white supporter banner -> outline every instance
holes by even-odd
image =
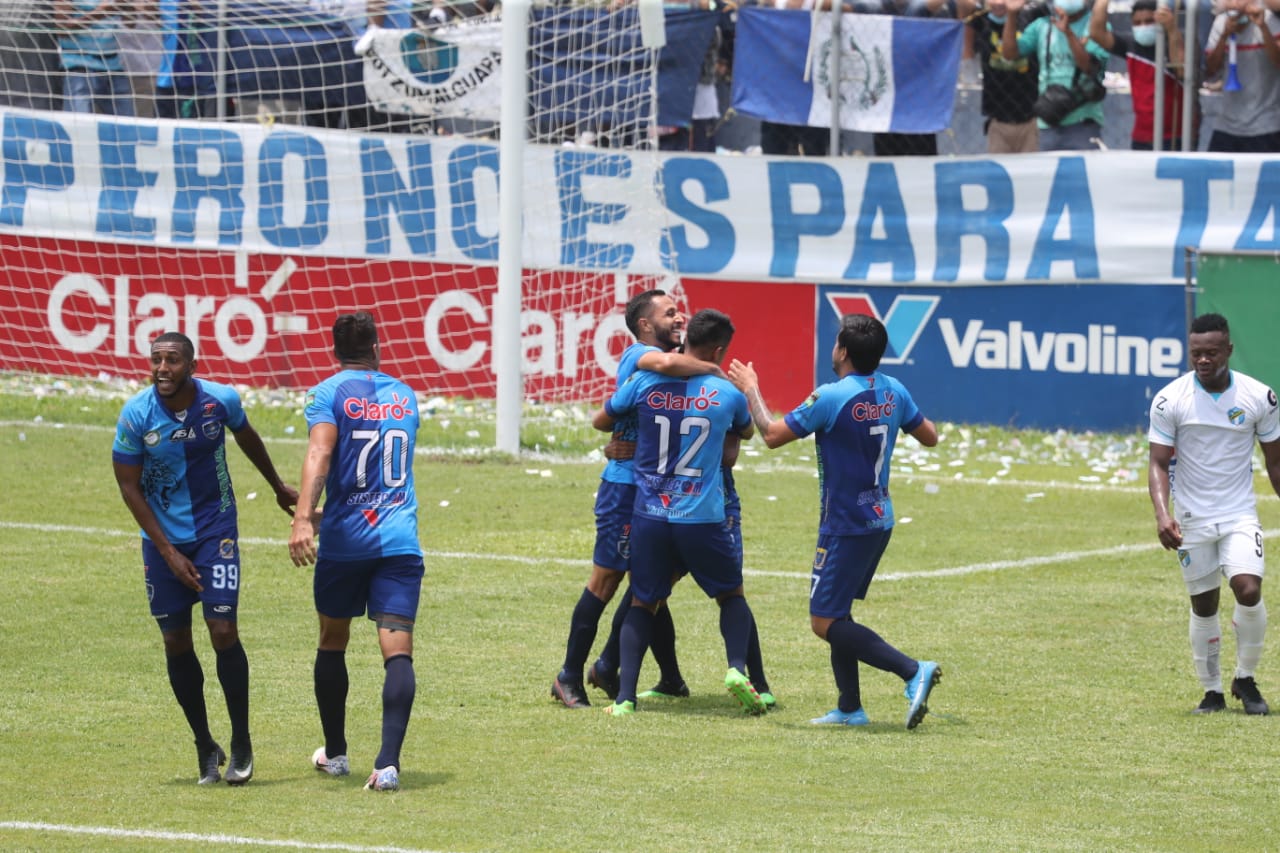
[[[364,59],[364,83],[370,104],[383,112],[438,117],[465,118],[497,122],[500,117],[501,22],[476,21],[430,30],[402,30],[371,27],[356,44],[355,52]]]

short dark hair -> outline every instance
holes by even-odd
[[[165,343],[176,343],[180,345],[184,356],[188,361],[195,359],[195,350],[193,342],[189,337],[184,334],[172,331],[163,333],[155,338],[151,343],[151,347],[154,348],[156,344]]]
[[[632,297],[627,303],[625,310],[625,320],[627,328],[633,335],[638,337],[639,321],[647,316],[655,299],[667,295],[665,291],[660,289],[652,289],[640,293]]]
[[[356,313],[342,314],[336,319],[333,329],[334,352],[340,362],[360,361],[373,357],[375,345],[378,341],[376,326],[373,316],[369,312],[361,311]]]
[[[881,321],[869,315],[859,314],[848,314],[842,317],[838,340],[839,346],[845,349],[847,355],[856,371],[861,374],[869,374],[877,369],[888,344],[887,330]]]
[[[1190,334],[1197,334],[1213,332],[1221,332],[1229,337],[1229,329],[1228,322],[1224,316],[1216,313],[1205,313],[1194,318],[1189,329]]]
[[[696,349],[717,348],[727,346],[732,339],[735,330],[729,316],[714,309],[702,309],[694,314],[686,325],[685,337],[686,349]]]
[[[1131,7],[1131,14],[1140,11],[1150,11],[1154,12],[1157,8],[1157,4],[1156,0],[1134,0]]]

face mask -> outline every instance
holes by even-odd
[[[1003,25],[1006,19],[1006,16],[989,13],[987,18],[992,22],[996,24]]]
[[[1054,6],[1065,13],[1069,16],[1073,16],[1084,9],[1084,0],[1055,0]]]
[[[1157,35],[1157,25],[1152,24],[1148,25],[1134,25],[1132,29],[1133,38],[1136,43],[1143,46],[1152,46],[1156,43]]]

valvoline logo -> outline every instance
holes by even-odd
[[[667,391],[654,390],[648,393],[645,398],[646,404],[652,409],[672,411],[705,411],[712,407],[718,407],[722,404],[717,400],[718,389],[708,390],[700,385],[699,392],[696,396],[684,396]]]
[[[895,297],[887,312],[882,315],[867,292],[828,292],[825,296],[839,319],[847,314],[860,314],[875,317],[885,325],[888,335],[889,346],[882,360],[883,364],[904,364],[940,301],[940,296],[910,295],[900,294]]]

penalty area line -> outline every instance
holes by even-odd
[[[130,829],[111,827],[83,826],[21,821],[0,821],[0,830],[14,830],[38,833],[55,833],[113,838],[126,838],[165,842],[187,842],[232,845],[270,847],[301,850],[342,851],[349,853],[440,853],[436,851],[399,847],[362,845],[328,842],[310,842],[286,839],[267,839],[217,834]]]

